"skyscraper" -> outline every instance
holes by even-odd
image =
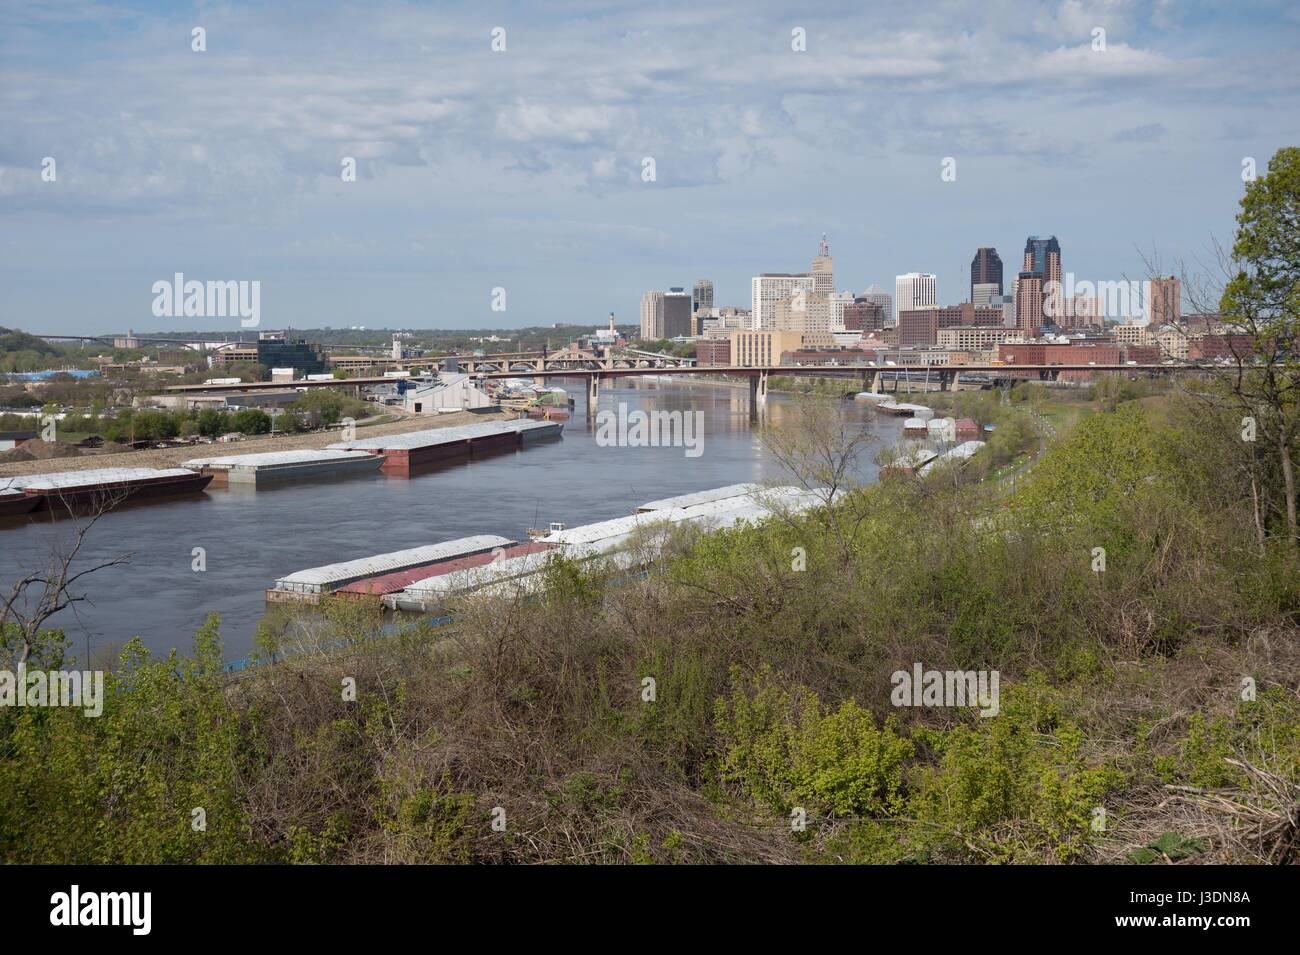
[[[994,247],[979,247],[971,264],[971,292],[970,301],[977,306],[986,306],[991,302],[992,298],[1003,294],[1003,263]]]
[[[663,297],[664,306],[663,311],[663,338],[671,338],[694,335],[696,331],[692,313],[692,296],[681,287],[672,287]]]
[[[1016,327],[1025,332],[1030,332],[1042,328],[1044,315],[1043,309],[1044,303],[1043,282],[1040,275],[1026,270],[1018,275],[1015,298],[1016,318]]]
[[[904,311],[925,307],[936,306],[936,278],[935,274],[914,272],[896,276],[896,287],[895,304],[896,314],[900,314]]]
[[[811,273],[813,280],[813,294],[817,296],[828,296],[834,293],[833,264],[825,234],[823,234],[818,253],[812,260]]]
[[[883,310],[884,321],[886,326],[894,324],[893,296],[877,284],[873,283],[857,298],[866,302],[881,306]]]
[[[712,309],[714,302],[714,287],[711,280],[700,279],[695,282],[693,293],[692,311],[697,313],[703,309]]]
[[[642,295],[640,315],[640,337],[647,341],[656,341],[664,338],[664,293],[660,291],[647,291]]]
[[[1149,285],[1149,324],[1154,327],[1166,324],[1177,324],[1181,316],[1181,291],[1180,280],[1174,276],[1151,278]]]
[[[1045,301],[1050,294],[1060,300],[1062,274],[1060,245],[1055,236],[1044,237],[1030,236],[1026,241],[1022,270],[1017,278],[1016,295],[1016,307],[1017,325],[1022,331],[1033,331],[1044,325]],[[1046,308],[1046,312],[1059,312],[1058,308]]]
[[[813,278],[808,274],[764,273],[752,278],[750,328],[754,330],[770,330],[775,329],[774,305],[778,302],[796,295],[801,292],[806,296],[813,295]]]
[[[641,338],[648,341],[694,335],[696,329],[692,314],[692,296],[681,287],[672,287],[667,292],[657,291],[648,291],[643,294],[641,305]]]
[[[1045,288],[1049,282],[1060,283],[1062,278],[1061,261],[1061,249],[1056,236],[1042,237],[1030,236],[1026,242],[1022,272],[1039,276]]]

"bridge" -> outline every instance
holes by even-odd
[[[712,375],[748,378],[751,415],[754,419],[766,404],[769,377],[775,376],[859,378],[864,391],[882,392],[885,380],[892,380],[896,394],[900,375],[906,380],[923,375],[939,384],[941,392],[960,385],[962,375],[982,378],[996,383],[1057,380],[1063,372],[1166,374],[1223,370],[1217,366],[1196,364],[992,364],[948,366],[844,365],[694,366],[672,368],[673,377]],[[559,367],[535,373],[541,378],[586,378],[588,414],[595,414],[602,382],[614,378],[656,376],[664,372],[665,368],[607,367],[599,368]],[[512,373],[492,372],[481,376],[490,379],[513,377]]]
[[[589,367],[592,360],[588,355],[564,352],[544,358],[526,368],[504,360],[495,363],[481,360],[470,373],[484,379],[502,379],[518,377],[586,379],[588,414],[595,414],[602,383],[618,378],[653,377],[669,372],[675,377],[713,376],[747,378],[749,386],[751,419],[766,406],[769,378],[775,376],[856,378],[861,381],[863,391],[882,392],[886,381],[892,381],[897,394],[899,380],[912,380],[914,376],[936,381],[943,391],[959,386],[963,375],[997,383],[1057,380],[1062,372],[1170,374],[1222,371],[1220,366],[1197,364],[995,364],[948,366],[836,365],[750,366],[644,365],[639,363],[656,359],[636,358]],[[211,393],[292,389],[345,388],[360,391],[364,386],[392,384],[403,379],[391,377],[363,377],[319,381],[261,382],[215,385],[202,384],[166,386],[165,390],[172,393],[203,392]],[[494,364],[512,364],[510,370],[488,370]]]

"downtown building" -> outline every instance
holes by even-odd
[[[879,306],[883,309],[884,321],[884,327],[892,326],[895,322],[894,301],[893,296],[878,285],[873,283],[863,292],[855,297],[855,301],[859,301]]]
[[[974,305],[987,307],[993,304],[993,299],[1003,296],[1003,265],[995,247],[979,247],[971,264],[970,275],[970,300]]]
[[[1016,291],[1016,325],[1024,332],[1035,332],[1043,326],[1045,317],[1045,300],[1049,291],[1056,290],[1058,295],[1062,278],[1060,245],[1055,236],[1044,237],[1030,236],[1026,242],[1023,259],[1022,269],[1017,278]]]
[[[823,235],[817,255],[813,258],[810,271],[805,273],[762,273],[751,280],[751,330],[777,330],[776,317],[777,305],[783,301],[794,300],[796,309],[799,301],[806,302],[813,299],[824,299],[834,295],[833,259],[830,254],[825,235]]]
[[[681,287],[675,287],[667,291],[647,291],[642,295],[640,321],[640,336],[643,341],[654,341],[679,337],[692,337],[695,333],[695,324],[692,314],[692,297]]]
[[[932,306],[900,311],[896,327],[898,347],[925,347],[939,344],[939,330],[962,326],[1002,326],[1002,309],[998,307],[978,307],[968,302],[944,307]]]
[[[898,320],[901,322],[903,312],[922,308],[935,307],[937,302],[937,279],[935,275],[928,273],[913,272],[896,276],[894,303]]]
[[[712,280],[700,279],[694,283],[692,299],[692,311],[696,314],[709,312],[714,307],[714,288]]]

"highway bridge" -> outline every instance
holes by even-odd
[[[1064,372],[1115,373],[1153,375],[1223,371],[1219,366],[1196,364],[993,364],[927,367],[882,365],[676,366],[639,366],[636,358],[620,364],[608,362],[596,368],[586,366],[587,359],[562,352],[560,360],[552,361],[553,355],[527,368],[513,366],[508,370],[487,370],[491,363],[479,363],[471,373],[486,380],[524,377],[586,380],[588,414],[596,411],[602,384],[618,378],[655,377],[668,373],[675,377],[716,376],[748,379],[751,417],[756,417],[766,404],[769,379],[774,376],[833,377],[859,380],[863,391],[883,391],[886,382],[892,382],[897,393],[899,381],[927,380],[936,382],[942,391],[959,386],[964,375],[974,384],[1002,384],[1029,381],[1055,381]],[[321,381],[263,382],[215,385],[172,385],[164,389],[169,392],[231,392],[279,389],[348,388],[360,392],[365,386],[390,384],[403,379],[390,377],[363,377]]]

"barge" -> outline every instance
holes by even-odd
[[[521,597],[536,593],[546,585],[544,571],[553,552],[578,562],[600,559],[617,571],[642,569],[660,557],[667,533],[674,525],[686,523],[706,531],[769,519],[781,508],[800,513],[825,503],[822,494],[795,487],[760,488],[756,485],[736,485],[646,504],[632,515],[569,528],[560,527],[535,542],[543,548],[470,567],[446,569],[407,584],[403,589],[383,594],[382,603],[390,609],[425,613],[446,611],[450,599],[465,595]],[[673,501],[687,502],[688,506],[672,506]],[[736,495],[737,488],[753,489]]]
[[[674,508],[685,508],[695,505],[756,493],[762,490],[762,486],[754,483],[741,483],[704,491],[691,493],[648,502],[637,508],[637,513],[643,513]]]
[[[935,416],[933,409],[923,405],[887,401],[873,405],[876,409],[882,413],[903,417],[913,417],[927,420]]]
[[[147,468],[102,468],[24,476],[8,479],[10,489],[17,489],[37,501],[30,510],[54,509],[60,506],[77,509],[103,504],[111,506],[130,501],[199,493],[211,482],[212,477],[184,468],[155,469]]]
[[[212,476],[212,487],[228,487],[234,483],[256,487],[293,481],[350,476],[377,472],[386,457],[359,450],[317,450],[303,449],[194,459],[183,462],[181,466]]]
[[[9,479],[0,479],[0,518],[13,517],[27,514],[37,508],[41,502],[40,496],[27,494],[19,487],[8,486]]]
[[[332,450],[363,451],[386,458],[381,466],[382,473],[409,476],[417,468],[478,453],[510,449],[550,438],[557,438],[562,434],[563,424],[559,422],[523,420],[493,421],[462,426],[432,429],[335,443],[327,447]]]
[[[447,559],[409,569],[379,575],[354,582],[334,590],[336,594],[352,596],[385,595],[400,591],[422,580],[441,575],[452,574],[497,562],[552,550],[552,545],[535,542],[528,542],[495,547],[490,551]]]
[[[497,535],[476,535],[441,543],[375,555],[298,571],[277,580],[274,587],[264,592],[268,603],[289,602],[318,603],[322,597],[349,585],[366,579],[427,566],[453,558],[485,553],[490,555],[494,549],[509,547],[516,542]]]

